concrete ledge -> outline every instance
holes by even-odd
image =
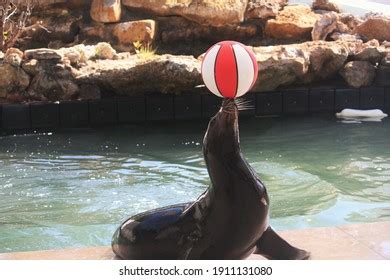
[[[383,260],[390,259],[390,221],[386,222],[382,222],[352,225],[328,228],[317,228],[289,231],[279,233],[287,240],[296,246],[310,251],[312,255],[311,259],[320,260],[341,260],[345,259],[354,260]],[[101,260],[111,260],[116,258],[109,247],[95,247],[93,248],[84,248],[44,251],[28,252],[23,252],[0,254],[0,260]],[[255,260],[259,260],[264,259],[258,255],[251,255],[248,259]]]

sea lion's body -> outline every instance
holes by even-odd
[[[203,149],[204,156],[211,182],[210,187],[194,202],[174,205],[153,210],[131,217],[120,226],[114,235],[112,243],[113,250],[117,256],[126,259],[243,259],[254,251],[272,259],[304,259],[309,257],[308,253],[291,246],[277,235],[268,225],[269,209],[269,201],[265,186],[258,178],[253,170],[243,157],[239,146],[238,113],[236,104],[231,100],[225,100],[220,110],[211,120],[204,138]]]

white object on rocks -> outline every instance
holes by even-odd
[[[343,109],[340,113],[336,113],[337,118],[341,118],[349,120],[357,120],[355,119],[366,121],[379,121],[384,118],[388,116],[387,114],[383,113],[383,111],[379,109],[366,110],[348,109]]]

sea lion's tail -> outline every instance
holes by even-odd
[[[271,227],[268,227],[256,244],[256,249],[255,254],[260,254],[268,259],[279,260],[306,260],[310,258],[310,253],[304,250],[299,249],[291,245],[277,234]]]

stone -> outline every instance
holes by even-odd
[[[328,0],[315,0],[312,4],[312,9],[314,10],[318,10],[333,11],[339,13],[341,12],[340,8],[336,5],[338,4],[333,3]]]
[[[30,82],[30,78],[28,74],[21,68],[7,63],[2,63],[0,66],[0,98],[4,98],[8,95],[23,92],[27,88]]]
[[[3,60],[4,58],[4,54],[1,50],[0,52],[0,60]]]
[[[354,34],[359,34],[364,36],[368,39],[376,39],[380,41],[384,41],[385,40],[389,41],[390,39],[390,17],[378,15],[370,15],[361,23],[354,28],[353,33]]]
[[[10,64],[14,66],[20,66],[23,56],[23,52],[16,48],[8,48],[6,52],[4,57],[3,62],[6,63]]]
[[[342,14],[338,14],[340,22],[344,23],[347,27],[349,32],[350,31],[351,31],[364,21],[359,17],[352,15],[354,14],[344,13],[340,13]]]
[[[119,95],[133,95],[159,92],[164,93],[181,93],[194,91],[195,87],[202,84],[202,80],[200,72],[200,61],[191,56],[175,56],[169,55],[155,56],[151,59],[145,60],[139,58],[135,54],[129,58],[122,60],[102,60],[97,62],[91,61],[80,69],[80,75],[75,76],[77,83],[82,84],[92,84],[97,85],[101,88],[109,88]]]
[[[169,53],[171,47],[171,52],[177,52],[178,49],[185,48],[186,42],[191,53],[199,54],[195,48],[195,44],[193,42],[204,44],[204,47],[201,46],[199,52],[203,51],[214,42],[226,40],[231,40],[242,41],[244,42],[249,39],[255,39],[259,37],[258,32],[258,28],[255,23],[248,22],[236,25],[228,25],[221,27],[207,26],[194,22],[193,22],[181,17],[163,17],[158,19],[158,32],[164,45],[158,48],[165,47],[164,52],[167,48]]]
[[[65,100],[69,100],[75,97],[79,91],[79,86],[75,83],[70,71],[64,67],[66,66],[60,64],[52,65],[47,62],[43,66],[44,71],[40,71],[33,79],[28,89],[28,93],[30,97],[35,100],[44,101],[48,100],[53,101]]]
[[[114,59],[117,55],[116,51],[112,48],[110,44],[105,42],[99,42],[95,47],[95,57],[98,59]]]
[[[69,11],[65,9],[60,9],[48,9],[50,12],[32,16],[31,18],[31,22],[39,22],[47,29],[36,28],[29,31],[25,34],[32,39],[25,42],[26,48],[36,48],[36,45],[32,45],[30,41],[41,44],[43,44],[39,46],[47,46],[48,43],[52,41],[59,41],[63,43],[71,43],[75,41],[75,38],[79,31],[80,22],[82,21],[82,13],[69,13]]]
[[[74,10],[81,9],[87,9],[91,7],[91,4],[92,0],[82,0],[84,1],[76,0],[66,0],[66,4],[67,8]]]
[[[320,40],[325,40],[330,33],[337,29],[338,25],[338,14],[334,12],[330,12],[322,15],[321,16],[315,23],[311,33],[312,35],[312,39],[313,41]]]
[[[375,68],[370,62],[364,61],[351,61],[346,64],[343,69],[340,70],[340,74],[348,84],[353,87],[358,88],[365,86],[369,86],[372,84],[375,77]]]
[[[313,44],[309,42],[308,45],[309,46],[310,62],[309,74],[314,75],[314,79],[309,75],[307,82],[320,78],[320,79],[324,80],[329,78],[336,74],[338,70],[342,68],[347,59],[349,55],[348,47],[346,47],[343,43],[339,44],[329,44],[321,41],[317,44]]]
[[[26,50],[24,53],[24,57],[27,59],[48,60],[59,61],[63,58],[62,57],[57,51],[50,49],[45,48],[41,48],[39,49],[34,49]]]
[[[82,61],[82,53],[79,49],[75,48],[62,48],[58,50],[61,51],[63,56],[63,60],[64,64],[69,64],[76,67],[81,63],[85,63],[85,61]]]
[[[80,87],[80,92],[78,98],[80,100],[93,100],[100,99],[101,97],[101,92],[100,87],[94,84],[81,84]]]
[[[267,19],[271,17],[275,17],[284,6],[287,5],[287,0],[249,0],[245,16],[246,19]]]
[[[113,25],[112,33],[115,39],[117,40],[118,44],[131,44],[135,42],[151,43],[154,39],[156,35],[156,24],[154,20],[140,20],[138,21],[133,21],[120,23]]]
[[[352,35],[352,34],[336,32],[334,32],[330,35],[331,39],[333,39],[335,41],[339,40],[348,41],[356,42],[357,40],[361,40],[362,42],[362,37],[360,35],[356,34]]]
[[[253,90],[256,91],[264,91],[273,90],[280,86],[293,84],[301,77],[302,77],[308,72],[310,60],[308,55],[299,45],[283,45],[279,46],[257,47],[253,48],[259,69],[259,78],[255,84]]]
[[[387,54],[381,61],[380,65],[386,66],[390,67],[390,54]]]
[[[24,61],[22,64],[22,69],[27,73],[32,76],[34,76],[38,74],[42,69],[39,64],[39,61],[35,59],[31,59],[31,60]]]
[[[327,12],[322,14],[315,24],[312,31],[312,40],[325,40],[330,33],[330,37],[334,40],[342,39],[343,40],[359,40],[363,39],[360,35],[356,34],[350,34],[352,31],[361,21],[360,19],[350,14],[340,14],[333,12]]]
[[[309,7],[302,5],[296,5],[292,6],[287,6],[277,15],[275,19],[268,20],[266,24],[265,30],[265,34],[270,37],[278,39],[292,39],[296,40],[309,38],[314,25],[320,16],[311,11]]]
[[[40,8],[50,6],[48,5],[59,4],[65,3],[68,1],[66,0],[34,0],[34,4],[35,6]],[[25,6],[24,5],[26,4],[26,0],[14,0],[13,2],[19,5]]]
[[[121,17],[121,1],[119,0],[93,0],[91,5],[90,14],[91,18],[96,22],[109,23],[119,22]]]
[[[203,83],[200,72],[201,59],[196,59],[191,56],[155,55],[145,59],[140,56],[126,54],[122,59],[112,60],[89,60],[86,64],[82,65],[75,77],[76,83],[97,85],[101,88],[108,89],[120,95],[136,95],[156,92],[169,93],[195,92],[195,87]],[[259,67],[259,79],[254,86],[254,91],[267,91],[274,90],[280,86],[308,84],[314,81],[328,79],[336,75],[350,56],[354,55],[357,51],[362,49],[362,42],[354,42],[334,41],[330,42],[320,41],[306,42],[306,43],[253,48]]]
[[[74,66],[80,66],[80,64],[84,64],[89,60],[96,57],[97,53],[96,52],[96,46],[92,45],[88,45],[80,44],[72,47],[59,49],[57,52],[59,54],[63,57],[63,61],[68,63]]]
[[[101,24],[89,25],[84,26],[81,30],[80,36],[81,40],[86,40],[89,42],[112,42],[115,49],[119,50],[123,50],[130,51],[134,50],[133,43],[138,41],[144,45],[151,44],[155,39],[157,34],[156,31],[156,22],[153,20],[140,20],[138,21],[133,21],[114,24],[105,25]]]
[[[152,0],[122,0],[123,5],[129,8],[147,11],[160,16],[181,16],[188,19],[205,25],[216,26],[223,26],[229,24],[237,24],[244,21],[244,17],[248,2],[248,0],[217,0],[213,1],[209,0],[158,0],[160,1]]]
[[[382,45],[386,48],[390,48],[390,42],[386,40],[384,41],[383,41],[381,45]]]
[[[295,84],[306,84],[314,81],[327,79],[337,74],[344,64],[348,57],[348,48],[344,42],[333,42],[315,41],[306,43],[253,48],[259,68],[259,80],[255,83],[253,91],[271,91],[281,86],[285,86]]]
[[[115,49],[113,49],[109,43],[101,42],[96,45],[86,45],[82,44],[76,45],[72,47],[66,48],[62,48],[56,51],[63,57],[64,62],[77,67],[81,64],[85,64],[88,60],[93,59],[115,59],[117,56]]]
[[[375,64],[380,62],[384,56],[385,54],[385,49],[382,47],[380,47],[379,42],[375,39],[372,40],[362,45],[362,50],[357,53],[356,54],[354,58],[355,60],[362,61],[367,61],[375,65]]]

